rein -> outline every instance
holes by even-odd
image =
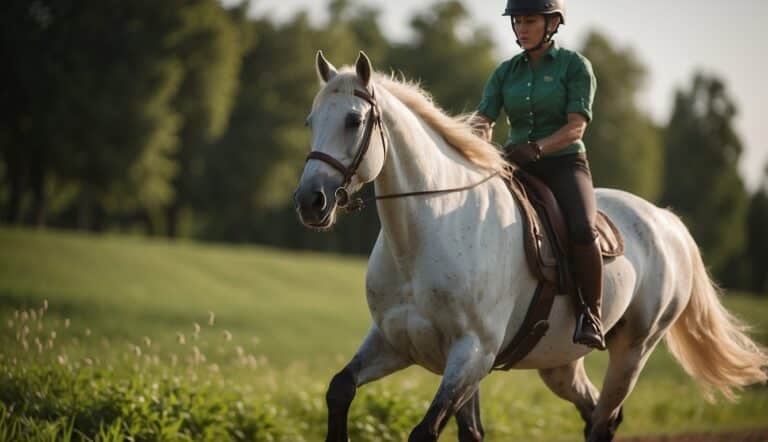
[[[501,174],[497,171],[478,182],[470,185],[455,188],[435,190],[418,191],[377,196],[366,198],[352,198],[348,188],[352,178],[356,173],[365,155],[369,149],[374,127],[377,125],[384,151],[384,156],[386,160],[388,149],[380,109],[376,101],[373,90],[369,93],[355,88],[354,95],[368,102],[371,107],[366,117],[366,127],[360,145],[351,165],[347,167],[335,158],[322,152],[312,151],[307,155],[306,162],[312,159],[323,161],[341,173],[344,179],[342,185],[336,189],[334,194],[340,209],[346,212],[359,212],[365,209],[368,203],[380,200],[461,192],[474,188]]]

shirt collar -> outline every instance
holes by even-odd
[[[553,40],[553,44],[545,55],[553,59],[556,58],[560,50],[560,48],[557,42]]]
[[[552,45],[545,55],[546,56],[552,59],[558,58],[557,57],[561,49],[560,48],[557,42],[558,41],[553,40],[553,44]],[[526,52],[522,53],[523,57],[523,61],[528,62],[529,58]]]

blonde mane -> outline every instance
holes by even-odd
[[[373,78],[374,88],[378,86],[384,88],[394,96],[444,138],[447,143],[469,161],[482,168],[499,172],[503,176],[508,176],[508,164],[495,146],[476,136],[472,131],[467,121],[468,116],[462,115],[453,117],[448,115],[435,104],[431,96],[416,83],[397,79],[393,76],[389,76],[374,72]],[[331,80],[316,98],[313,107],[330,91],[338,91],[352,93],[355,87],[359,87],[360,82],[353,68],[344,67],[336,77]]]

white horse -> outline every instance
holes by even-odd
[[[507,166],[497,150],[477,137],[463,120],[446,116],[418,87],[373,72],[369,59],[361,52],[355,67],[338,71],[318,52],[317,70],[323,85],[315,99],[307,122],[312,132],[312,150],[295,195],[296,210],[305,226],[325,231],[335,223],[339,199],[344,203],[366,183],[373,182],[378,195],[481,184],[460,192],[377,201],[382,229],[370,257],[366,281],[367,298],[373,322],[355,357],[332,379],[326,398],[329,409],[327,441],[347,441],[347,413],[357,387],[415,364],[442,375],[442,382],[426,414],[410,436],[409,441],[436,441],[449,418],[455,414],[461,442],[483,440],[477,385],[492,369],[495,359],[519,329],[537,284],[525,261],[520,212],[500,176],[483,182],[492,173],[504,174]],[[515,368],[536,370],[554,393],[575,405],[586,423],[587,441],[611,441],[622,418],[621,408],[651,352],[664,335],[678,362],[698,381],[709,398],[713,388],[731,399],[735,388],[766,381],[767,355],[744,333],[744,327],[723,308],[692,237],[677,216],[628,193],[601,188],[596,192],[599,209],[609,215],[624,235],[626,254],[606,263],[602,312],[610,360],[602,391],[598,392],[585,373],[583,358],[591,349],[571,343],[574,309],[567,297],[558,297],[551,313],[549,332]]]

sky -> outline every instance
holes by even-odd
[[[768,81],[768,29],[764,22],[768,15],[768,0],[569,0],[567,4],[567,25],[561,28],[558,39],[563,46],[575,49],[580,48],[588,31],[595,28],[605,33],[620,47],[632,49],[649,71],[647,84],[640,97],[642,105],[659,124],[667,124],[672,110],[675,89],[689,88],[695,71],[700,70],[723,78],[739,110],[734,124],[745,146],[739,167],[750,191],[755,189],[768,163],[768,122],[762,120],[768,101],[768,88],[763,81]],[[476,25],[489,28],[497,44],[496,54],[500,61],[518,52],[508,21],[501,13],[506,3],[502,0],[463,0]],[[428,8],[432,1],[397,0],[351,0],[377,7],[382,11],[382,25],[388,38],[402,42],[410,37],[409,20],[415,14]],[[322,25],[326,18],[327,1],[289,0],[252,0],[252,14],[261,16],[266,14],[280,21],[288,20],[297,10],[308,9],[315,24]],[[333,60],[338,65],[353,63],[356,54],[350,54],[350,60]],[[224,0],[229,4],[237,0]]]

